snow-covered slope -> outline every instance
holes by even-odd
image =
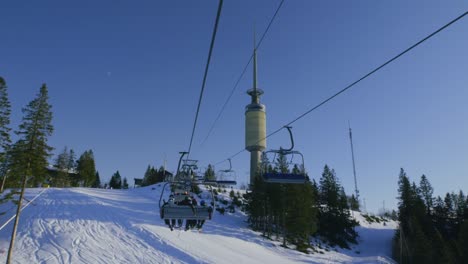
[[[361,236],[359,245],[348,251],[328,249],[322,253],[306,254],[280,247],[279,243],[265,239],[247,227],[245,215],[241,212],[220,214],[216,212],[212,221],[207,221],[201,233],[194,231],[187,232],[178,230],[170,231],[159,217],[158,204],[161,187],[156,186],[127,190],[113,190],[78,188],[59,189],[55,188],[45,189],[28,189],[25,197],[29,200],[40,194],[38,198],[22,212],[13,258],[14,263],[298,263],[393,263],[390,259],[390,242],[394,232],[395,224],[390,222],[385,226],[375,224],[367,225],[360,215],[356,216],[362,225],[358,230]],[[0,262],[5,262],[13,223],[11,222],[0,230]],[[11,204],[0,205],[0,212],[8,211],[0,219],[0,224],[6,222],[15,212]]]

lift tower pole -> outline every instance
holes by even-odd
[[[351,149],[352,158],[353,170],[354,180],[355,188],[355,192],[356,200],[359,201],[359,191],[357,185],[356,171],[355,166],[354,150],[353,148],[352,131],[350,127],[350,125],[348,121],[349,129],[349,133]]]

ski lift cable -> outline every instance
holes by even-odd
[[[462,14],[441,27],[435,31],[395,56],[369,72],[360,78],[339,91],[326,99],[317,105],[308,110],[291,121],[283,126],[277,129],[260,140],[255,143],[257,143],[262,141],[276,134],[284,128],[292,124],[301,119],[315,110],[319,108],[336,97],[340,95],[365,79],[372,75],[392,62],[396,60],[418,46],[424,42],[442,31],[461,19],[467,15],[468,11],[467,11]],[[232,159],[237,156],[241,153],[245,151],[245,148],[232,155],[228,157]],[[216,165],[220,163],[225,161],[226,159],[215,164]]]
[[[191,136],[190,142],[188,150],[187,159],[190,154],[191,149],[195,132],[199,114],[202,100],[205,87],[206,83],[207,76],[209,68],[211,57],[214,46],[217,30],[221,13],[223,2],[223,0],[220,0],[219,3],[214,27],[210,45],[208,56],[201,88],[199,99],[193,126]]]
[[[209,130],[206,136],[200,145],[201,146],[205,145],[204,144],[210,136],[213,130],[223,113],[227,105],[231,99],[238,86],[244,75],[253,58],[254,54],[253,51],[244,68],[231,91],[214,121]],[[282,0],[278,6],[276,10],[258,43],[255,48],[255,50],[258,50],[270,28],[281,8],[285,0]]]
[[[20,211],[22,212],[22,211],[32,203],[39,197],[47,190],[49,190],[46,188],[43,190],[32,199],[28,201],[28,203],[21,207]],[[13,220],[14,220],[17,215],[16,212],[12,217],[7,220],[0,228],[0,232],[6,226]],[[9,211],[8,209],[7,213]]]

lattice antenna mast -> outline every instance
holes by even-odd
[[[353,146],[352,131],[350,127],[349,122],[348,121],[349,129],[349,133],[351,149],[352,158],[353,170],[354,179],[355,189],[355,195],[358,202],[359,200],[359,192],[357,184],[356,170],[355,165],[354,150]]]

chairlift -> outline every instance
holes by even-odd
[[[195,176],[195,172],[198,168],[196,164],[196,160],[183,160],[183,158],[188,152],[180,152],[181,156],[179,160],[178,169],[176,174],[173,180],[164,184],[159,201],[160,215],[161,219],[168,220],[178,219],[179,220],[210,220],[214,208],[208,205],[192,205],[191,200],[194,195],[192,189],[193,185],[199,183]],[[171,187],[171,197],[174,201],[164,201],[162,198],[165,192],[167,186]],[[182,160],[183,163],[181,167]]]
[[[304,162],[304,158],[301,152],[293,150],[294,146],[294,142],[292,132],[290,126],[285,126],[290,134],[291,147],[287,149],[283,149],[281,146],[279,150],[270,150],[262,153],[264,155],[273,154],[273,159],[266,164],[263,164],[262,169],[262,175],[264,182],[271,183],[294,184],[304,184],[309,181],[308,177],[305,172]],[[286,159],[286,164],[288,167],[296,165],[298,170],[296,170],[290,173],[280,172],[269,172],[268,167],[274,164],[276,165],[276,156],[282,156]],[[299,163],[294,163],[294,159],[295,155],[300,157]]]
[[[232,166],[231,159],[228,159],[229,163],[229,169],[226,169],[218,171],[217,175],[218,175],[216,180],[206,180],[205,179],[204,184],[213,185],[218,185],[224,186],[228,185],[233,186],[237,185],[236,176],[236,174],[234,170],[232,170]]]

